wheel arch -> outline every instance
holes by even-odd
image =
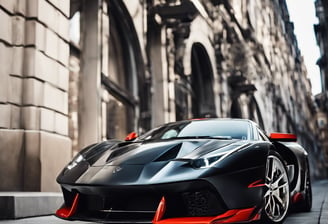
[[[274,151],[275,151],[281,156],[284,161],[287,168],[288,174],[291,175],[291,173],[289,169],[288,168],[289,165],[293,165],[294,167],[294,173],[293,177],[290,177],[291,182],[290,183],[291,190],[292,190],[296,187],[298,178],[298,174],[300,170],[300,169],[297,157],[296,156],[292,150],[283,144],[278,142],[273,142],[274,147]]]

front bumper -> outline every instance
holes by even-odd
[[[113,186],[75,185],[63,184],[62,186],[65,202],[64,207],[57,212],[57,216],[61,218],[74,220],[103,221],[107,223],[154,223],[158,224],[169,223],[212,223],[229,223],[258,220],[262,202],[264,186],[263,184],[264,170],[263,166],[249,169],[228,174],[214,175],[197,180],[186,181],[162,184]],[[165,209],[159,206],[163,201],[163,197],[165,201]],[[75,203],[76,195],[80,195]]]

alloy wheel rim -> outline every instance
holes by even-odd
[[[275,222],[279,222],[283,220],[288,210],[289,202],[289,187],[288,176],[285,168],[283,164],[280,159],[273,155],[270,155],[267,160],[266,174],[265,185],[267,187],[267,191],[264,195],[265,206],[264,208],[265,212],[269,219]]]

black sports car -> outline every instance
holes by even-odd
[[[66,166],[57,179],[62,188],[65,204],[55,213],[58,217],[70,220],[85,220],[102,221],[108,223],[132,223],[177,224],[181,223],[212,224],[260,221],[262,223],[282,223],[291,207],[304,211],[311,210],[312,196],[307,152],[296,141],[296,136],[292,134],[273,133],[269,137],[252,121],[240,119],[204,119],[202,120],[189,120],[166,124],[154,129],[139,137],[134,133],[128,136],[126,141],[110,140],[91,145],[84,149]]]

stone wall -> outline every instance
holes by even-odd
[[[69,2],[63,1],[47,0],[15,0],[11,1],[1,0],[0,5],[0,77],[1,81],[0,86],[0,146],[1,162],[0,177],[2,181],[0,185],[0,191],[56,191],[60,189],[55,182],[55,178],[63,166],[67,163],[71,156],[71,144],[68,136],[68,100],[67,96],[68,86],[68,61],[69,53],[68,36],[69,22],[68,18],[69,10]]]

